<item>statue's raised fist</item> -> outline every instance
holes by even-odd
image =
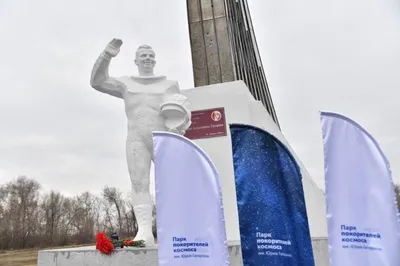
[[[114,38],[114,39],[110,41],[108,45],[106,47],[104,51],[107,54],[112,57],[113,57],[117,56],[120,51],[120,47],[121,47],[123,43],[122,40]]]

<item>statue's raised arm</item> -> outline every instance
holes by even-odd
[[[114,38],[106,47],[102,53],[101,53],[93,67],[90,81],[90,85],[95,89],[101,92],[106,93],[119,98],[122,98],[123,91],[124,87],[122,83],[115,79],[109,76],[109,67],[111,59],[112,58],[118,55],[123,42],[119,39]]]

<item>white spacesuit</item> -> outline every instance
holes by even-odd
[[[153,244],[154,240],[152,232],[152,202],[149,190],[151,161],[153,160],[153,150],[152,131],[168,131],[183,135],[191,123],[191,114],[187,98],[180,93],[179,84],[175,81],[167,80],[165,76],[155,76],[153,71],[155,64],[155,54],[151,46],[143,45],[137,49],[135,62],[139,71],[139,76],[126,76],[117,78],[109,77],[108,71],[111,58],[118,54],[122,43],[120,39],[113,39],[106,47],[97,60],[93,68],[90,83],[93,88],[101,92],[123,99],[125,103],[125,110],[128,122],[128,131],[126,145],[127,162],[132,186],[132,198],[135,214],[138,222],[139,230],[134,240],[144,240],[148,244]]]

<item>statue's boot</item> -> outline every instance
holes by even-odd
[[[153,217],[152,216],[152,206],[150,205],[137,205],[139,206],[134,206],[134,210],[138,225],[138,231],[136,236],[134,240],[136,241],[140,240],[144,240],[146,245],[154,245],[154,238],[152,228]]]

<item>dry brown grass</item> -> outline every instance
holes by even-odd
[[[2,251],[0,251],[0,266],[36,266],[37,264],[38,251],[42,249],[24,249],[24,250]],[[57,247],[49,248],[43,248],[46,249],[70,248],[73,247],[90,246],[96,244],[88,244],[86,245]]]
[[[37,264],[37,259],[38,249],[32,249],[30,250],[20,250],[12,251],[0,252],[0,266],[36,266]]]

